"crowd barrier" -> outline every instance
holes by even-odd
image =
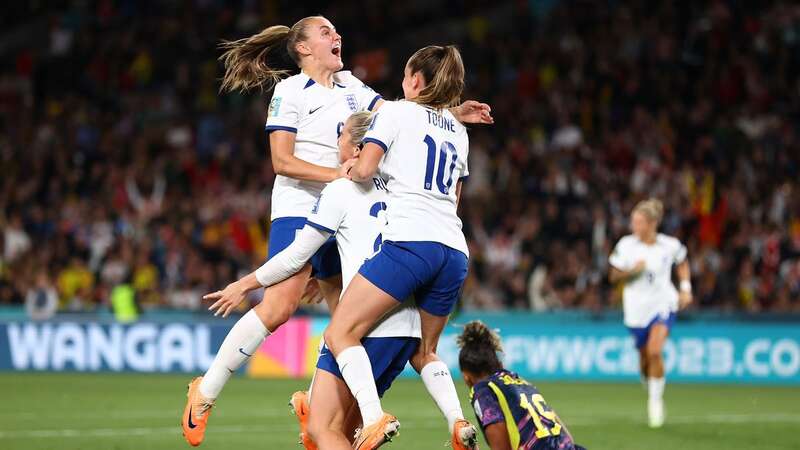
[[[132,324],[117,324],[108,316],[68,316],[47,322],[32,322],[19,315],[0,314],[0,371],[50,371],[175,372],[198,373],[206,369],[234,320],[214,320],[198,314],[145,314],[140,321]],[[460,325],[477,317],[502,333],[506,367],[534,380],[638,381],[638,352],[617,314],[596,317],[582,314],[496,314],[464,314],[454,317],[441,340],[439,354],[457,376],[458,349],[454,341]],[[797,322],[756,321],[707,316],[700,320],[678,320],[665,349],[666,372],[671,382],[800,384],[800,327]],[[296,317],[286,324],[266,341],[241,371],[251,377],[304,377],[312,374],[321,335],[329,319],[318,317]],[[414,375],[408,368],[404,375]]]

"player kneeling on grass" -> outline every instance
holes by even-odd
[[[499,359],[498,352],[502,352],[499,336],[480,321],[474,321],[467,324],[457,341],[460,348],[459,362],[463,378],[470,389],[470,399],[479,424],[489,445],[492,450],[586,450],[579,446],[575,445],[570,434],[557,415],[546,403],[538,389],[516,374],[505,369]]]

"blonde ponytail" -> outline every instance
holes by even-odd
[[[275,63],[282,63],[286,66],[285,58],[279,58],[283,52],[299,67],[300,57],[296,49],[297,43],[307,40],[306,29],[309,21],[321,17],[317,16],[312,16],[301,19],[290,28],[282,25],[271,26],[250,37],[232,41],[223,41],[219,47],[226,51],[218,58],[224,63],[225,71],[220,88],[220,92],[247,91],[256,88],[263,90],[268,90],[292,72],[289,68],[277,68]]]

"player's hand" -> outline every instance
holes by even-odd
[[[214,312],[215,316],[227,317],[235,308],[245,300],[248,291],[238,282],[232,282],[225,289],[204,295],[203,298],[204,301],[215,301],[207,310]]]
[[[301,304],[319,304],[324,298],[317,281],[315,278],[310,278],[307,284],[304,292],[301,298]]]
[[[683,310],[689,306],[692,302],[693,300],[693,296],[691,292],[685,291],[679,291],[679,310]]]
[[[341,165],[338,170],[338,178],[343,178],[352,179],[349,173],[351,168],[354,166],[357,161],[357,158],[352,158],[345,161]]]
[[[472,100],[468,100],[458,106],[450,109],[450,111],[460,123],[487,124],[493,124],[494,120],[491,114],[491,108],[488,104],[482,103]]]

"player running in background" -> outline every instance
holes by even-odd
[[[221,89],[229,91],[275,87],[269,108],[266,126],[269,137],[271,158],[276,177],[272,192],[272,208],[268,259],[287,247],[301,228],[325,184],[345,175],[348,166],[339,167],[337,135],[345,119],[353,112],[379,108],[383,99],[348,72],[342,72],[342,42],[333,25],[325,17],[313,16],[302,19],[291,27],[272,26],[248,38],[225,43],[222,59],[226,70]],[[237,321],[226,337],[206,374],[190,382],[182,420],[183,435],[190,444],[196,446],[203,441],[209,415],[216,399],[232,374],[245,363],[266,338],[290,318],[297,308],[310,275],[330,283],[319,282],[328,300],[338,298],[340,264],[333,240],[319,250],[297,274],[265,291],[262,301]],[[492,122],[488,106],[474,102],[468,102],[453,110],[462,120],[470,122]],[[289,71],[275,69],[282,53],[288,55],[301,72],[278,82]]]
[[[468,136],[466,130],[446,108],[458,103],[464,84],[464,69],[460,54],[454,46],[429,46],[417,51],[407,62],[403,84],[405,101],[387,102],[375,116],[364,140],[365,145],[350,173],[354,181],[366,181],[374,176],[382,159],[380,174],[386,179],[389,196],[388,223],[383,233],[384,241],[378,253],[365,262],[346,290],[325,333],[325,341],[335,356],[343,377],[358,403],[364,426],[353,447],[360,449],[373,449],[382,445],[396,433],[399,424],[395,417],[383,412],[371,369],[369,353],[359,342],[378,319],[413,294],[422,318],[422,342],[411,362],[447,420],[454,448],[476,448],[476,430],[464,418],[449,369],[436,355],[438,339],[458,299],[468,268],[467,246],[456,211],[463,178],[467,177]],[[321,449],[348,449],[350,445],[345,436],[328,433],[317,440]]]
[[[271,286],[291,276],[303,267],[316,251],[334,235],[342,262],[343,288],[347,286],[363,262],[375,252],[381,243],[380,233],[384,226],[387,197],[384,181],[376,177],[364,183],[356,183],[346,179],[339,179],[326,186],[305,225],[292,244],[252,273],[229,285],[223,290],[206,295],[203,299],[214,301],[210,309],[226,313],[242,302],[248,292],[263,286]],[[410,301],[388,315],[376,325],[362,342],[368,350],[375,380],[381,395],[386,391],[417,349],[421,334],[419,313]],[[332,428],[350,437],[360,421],[359,412],[331,354],[325,349],[319,359],[311,390],[308,395],[311,399],[315,427],[314,434],[321,434]],[[340,159],[343,163],[359,152],[364,134],[371,121],[371,112],[357,112],[345,122],[339,142]],[[302,441],[307,450],[316,448],[306,431],[308,404],[304,392],[293,394],[292,402],[300,420]]]
[[[472,321],[466,325],[463,332],[457,339],[457,343],[460,348],[459,363],[463,378],[470,390],[470,400],[485,438],[492,450],[579,450],[583,448],[575,445],[570,434],[557,415],[547,404],[538,389],[516,374],[505,369],[500,361],[498,354],[502,349],[499,336],[480,321]]]
[[[663,426],[665,415],[663,397],[665,376],[662,351],[677,312],[691,303],[692,295],[687,249],[678,239],[656,232],[663,216],[663,203],[656,199],[650,199],[637,204],[631,214],[631,234],[620,239],[609,258],[611,282],[624,282],[623,299],[624,322],[634,337],[636,346],[639,351],[642,377],[647,380],[649,426],[654,427]],[[673,265],[677,265],[677,272],[680,283],[680,292],[676,291],[671,278]]]

